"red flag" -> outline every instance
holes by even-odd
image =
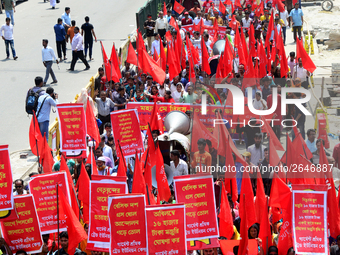
[[[271,188],[269,206],[289,210],[291,210],[290,205],[291,207],[291,195],[292,193],[289,187],[279,178],[274,174],[274,176]]]
[[[171,195],[168,182],[167,179],[164,169],[164,162],[163,157],[160,150],[158,146],[154,155],[156,162],[156,175],[158,194],[157,201],[160,205],[160,201],[164,201],[168,202],[169,199]]]
[[[272,237],[270,225],[268,215],[268,207],[266,203],[262,209],[262,212],[260,224],[259,238],[262,240],[262,247],[265,255],[266,253],[267,255],[267,250],[271,245],[272,247]]]
[[[112,80],[116,82],[120,82],[119,81],[122,77],[121,75],[119,62],[117,54],[115,47],[115,44],[113,43],[110,59],[111,63],[111,65],[112,71],[111,69],[112,76]]]
[[[169,42],[167,52],[167,62],[169,69],[169,79],[171,80],[178,75],[180,71],[178,70],[178,66],[176,62],[175,52],[173,48]]]
[[[245,54],[243,50],[244,50],[242,43],[242,41],[240,37],[239,30],[239,28],[237,24],[236,26],[236,31],[234,39],[234,45],[236,49],[237,47],[237,51],[239,58],[239,63],[244,65],[245,67],[247,64],[247,59]]]
[[[140,163],[136,150],[135,159],[135,165],[133,182],[132,187],[132,193],[140,193],[145,194],[146,199],[147,199],[147,195],[146,188],[145,180],[142,172],[141,163]]]
[[[246,213],[243,211],[247,211],[246,224],[246,225],[250,227],[251,226],[257,222],[256,215],[256,213],[254,201],[254,196],[252,187],[249,175],[249,173],[245,171],[243,174],[241,190],[241,196],[245,195],[245,199],[242,199],[240,205],[240,209],[241,225],[243,219],[241,215],[243,215]],[[244,203],[246,204],[241,204]]]
[[[226,12],[226,8],[224,4],[223,4],[221,0],[219,3],[219,9],[222,14],[225,14]]]
[[[177,21],[173,18],[175,17],[171,17],[169,23],[170,26],[174,27],[177,32],[179,29],[179,27]]]
[[[137,66],[137,56],[135,51],[131,43],[132,42],[129,42],[129,46],[127,56],[126,62],[127,62],[136,66]]]
[[[231,210],[224,185],[222,181],[222,185],[221,190],[222,188],[221,197],[220,212],[218,216],[220,220],[219,222],[220,236],[226,237],[226,238],[230,240],[234,233],[233,226],[233,219],[231,214]]]
[[[87,133],[90,137],[96,141],[95,149],[96,148],[98,147],[101,140],[97,123],[96,119],[94,115],[92,107],[90,103],[89,99],[87,100],[86,111],[86,123]]]
[[[266,76],[267,74],[266,66],[267,62],[267,58],[265,50],[263,46],[263,43],[259,43],[258,46],[259,44],[259,57],[260,63],[259,67],[260,66],[259,70],[260,76],[258,77],[262,78]]]
[[[196,76],[194,68],[194,64],[193,53],[191,47],[192,46],[191,42],[188,37],[187,35],[186,37],[186,42],[188,58],[189,66],[189,81],[195,84],[196,78]]]
[[[161,84],[163,84],[165,79],[165,73],[162,69],[149,55],[145,50],[142,51],[143,56],[143,58],[142,56],[143,62],[142,69],[146,72],[150,74],[153,78],[155,82],[157,82]]]
[[[91,164],[91,175],[98,175],[98,172],[96,162],[92,148],[90,148],[91,150],[86,161],[87,164]]]
[[[248,59],[248,49],[244,33],[242,27],[240,30],[240,36],[241,42],[240,46],[243,47],[243,53],[245,57],[245,59]]]
[[[267,32],[267,34],[265,42],[265,48],[269,49],[269,46],[271,34],[274,28],[274,15],[273,10],[272,8],[271,15],[269,21]],[[269,55],[269,51],[267,51],[267,55]]]
[[[268,152],[269,152],[269,165],[274,167],[278,166],[278,165],[280,162],[280,157],[278,156],[277,149],[275,149],[275,145],[274,145],[272,137],[270,137],[269,140],[269,148],[270,148]]]
[[[173,8],[174,6],[173,10],[179,14],[181,14],[185,9],[184,7],[175,0],[174,3],[174,4]]]
[[[119,158],[119,163],[117,171],[117,176],[122,176],[126,177],[127,171],[127,167],[123,153],[122,149],[121,148],[119,140],[118,139],[119,154],[118,152]]]
[[[158,106],[155,99],[153,109],[151,114],[150,123],[151,131],[155,130],[159,130],[160,134],[162,134],[164,133],[163,126],[163,122],[159,112]]]
[[[284,12],[285,10],[285,5],[281,2],[283,1],[279,0],[277,2],[277,7],[279,11],[280,12]]]
[[[263,216],[263,214],[266,214],[268,220],[267,208],[268,208],[266,195],[265,194],[263,182],[262,177],[260,172],[258,170],[257,175],[257,183],[256,196],[255,205],[257,221],[260,224]],[[266,210],[263,209],[265,208]]]
[[[242,90],[246,89],[244,88],[250,87],[256,85],[256,77],[251,55],[249,54],[247,65],[245,65],[245,70],[243,79],[242,84]]]
[[[291,214],[289,213],[285,210],[283,210],[283,222],[281,226],[281,232],[279,233],[286,233],[284,234],[279,235],[278,245],[279,255],[286,255],[289,248],[294,246],[293,245],[292,230],[292,225]]]
[[[153,55],[153,59],[156,63],[159,59],[159,57],[157,51],[155,50]]]
[[[49,146],[47,142],[45,135],[44,137],[44,142],[42,155],[41,155],[43,162],[42,164],[44,173],[52,173],[52,168],[54,164],[53,156],[52,155],[52,151]]]
[[[166,67],[167,61],[163,45],[162,39],[160,37],[160,65],[164,72],[165,70],[166,72]]]
[[[240,229],[241,240],[239,246],[238,255],[247,255],[249,251],[248,248],[248,226],[252,226],[248,224],[248,217],[249,213],[251,215],[252,212],[247,211],[247,206],[246,208],[247,203],[249,203],[253,204],[253,200],[252,202],[248,201],[246,204],[246,199],[244,194],[241,191],[241,195],[240,212],[240,216],[241,220]],[[254,214],[252,215],[255,215],[255,211]]]
[[[108,58],[102,42],[103,41],[100,41],[101,45],[102,55],[103,59],[103,63],[105,72],[105,74],[107,81],[110,81],[112,78],[112,71],[111,64]]]
[[[29,133],[29,141],[31,150],[34,155],[38,156],[38,153],[40,157],[42,156],[41,154],[43,147],[43,139],[38,123],[35,113],[34,111],[33,114],[30,126]],[[40,158],[39,161],[41,162]]]
[[[316,67],[315,65],[305,50],[303,46],[301,41],[297,38],[296,43],[296,57],[297,61],[300,57],[301,58],[303,66],[303,68],[307,70],[311,73],[312,73],[315,71]]]
[[[224,61],[223,65],[224,69],[223,71],[224,77],[228,76],[228,74],[232,72],[233,68],[233,66],[234,52],[233,52],[231,44],[229,40],[226,40],[225,44],[223,60]]]
[[[163,4],[163,15],[166,16],[167,14],[167,9],[165,1]]]
[[[336,195],[334,184],[334,182],[332,178],[328,178],[330,179],[326,179],[326,184],[328,185],[327,200],[327,205],[328,209],[327,216],[328,223],[330,234],[333,238],[336,238],[340,233],[340,218],[338,205]],[[325,163],[328,164],[328,162]]]
[[[234,174],[227,171],[225,173],[225,187],[229,194],[231,194],[232,201],[235,203],[237,201],[238,197],[238,192],[236,178],[236,173],[234,173]],[[235,166],[234,157],[233,159],[232,151],[230,146],[227,146],[226,150],[225,159],[225,165],[227,168],[228,170],[228,166]],[[222,141],[222,140],[223,139],[219,140]]]
[[[224,52],[222,52],[219,59],[218,64],[216,71],[216,76],[217,80],[218,78],[222,78],[226,77],[224,75]]]
[[[288,64],[284,47],[284,45],[282,37],[282,32],[281,34],[277,44],[279,52],[279,58],[281,69],[281,78],[286,76],[288,72]],[[280,0],[279,1],[280,3]]]
[[[285,150],[279,140],[275,134],[273,130],[269,124],[265,119],[265,118],[260,117],[263,121],[264,125],[261,127],[262,131],[262,132],[267,133],[267,134],[271,139],[274,145],[274,148],[270,148],[270,149],[274,149],[275,148],[276,150],[285,151]]]
[[[209,56],[207,48],[203,39],[201,39],[201,43],[202,57],[202,71],[206,72],[208,76],[209,74],[210,76],[211,72],[208,59],[209,59]]]
[[[194,64],[195,65],[199,64],[199,54],[197,50],[193,45],[191,41],[187,38],[186,42],[188,54],[188,59],[189,57],[191,62],[192,60]],[[192,55],[189,55],[190,54]]]
[[[89,220],[89,196],[90,184],[90,180],[87,172],[83,164],[81,162],[81,171],[78,180],[77,184],[78,188],[78,199],[82,202],[83,206],[83,211],[82,209],[83,214],[83,218],[84,222],[88,222]]]
[[[63,192],[59,192],[59,196],[60,210],[66,217],[67,231],[70,238],[69,237],[68,250],[68,254],[74,254],[77,247],[80,242],[88,238],[88,237],[83,227],[74,213],[67,201]]]
[[[249,47],[250,49],[254,48],[255,49],[256,40],[255,39],[255,34],[254,27],[252,24],[249,29]],[[256,55],[255,55],[251,57],[256,57]]]

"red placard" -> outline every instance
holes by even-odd
[[[91,175],[91,180],[93,181],[108,180],[112,180],[118,182],[124,182],[126,181],[126,177],[122,176],[118,176],[102,175]]]
[[[142,138],[141,131],[139,126],[138,113],[136,109],[132,109],[128,110],[113,111],[110,115],[111,117],[111,123],[114,123],[113,134],[116,146],[117,156],[120,157],[120,151],[118,141],[119,140],[120,145],[123,152],[124,157],[128,157],[134,155],[135,155],[136,149],[144,151],[143,139]]]
[[[90,181],[90,218],[89,227],[88,242],[87,249],[105,252],[109,252],[110,248],[110,229],[108,217],[108,196],[112,195],[121,194],[127,194],[128,192],[127,185],[126,181],[122,182],[118,182],[110,180],[102,180],[100,181]]]
[[[29,188],[30,192],[33,196],[40,224],[42,234],[54,233],[58,231],[57,210],[57,202],[56,185],[59,184],[59,192],[63,192],[63,193],[71,205],[70,197],[69,188],[67,180],[67,176],[65,172],[56,172],[56,173],[36,175],[31,177],[33,178],[29,183]],[[60,231],[66,231],[66,221],[63,215],[62,217],[59,218],[59,227]]]
[[[194,26],[192,23],[191,25],[187,25],[181,26],[181,29],[185,32],[190,32],[191,35],[193,35],[194,30]],[[214,36],[215,30],[213,26],[208,26],[204,25],[206,26],[202,27],[202,31],[207,30],[208,30],[209,35],[212,37]],[[223,38],[224,38],[226,30],[226,27],[222,26],[219,26],[218,29],[218,34]]]
[[[145,195],[129,194],[131,195],[124,195],[110,196],[108,201],[109,209],[109,218],[111,234],[110,239],[110,255],[119,253],[147,255],[146,227],[145,200]]]
[[[15,220],[1,222],[1,231],[6,242],[9,246],[12,252],[15,253],[19,250],[24,250],[28,253],[37,253],[41,252],[41,248],[43,244],[39,225],[39,221],[37,215],[32,195],[22,195],[20,196],[15,196],[14,201],[15,205],[19,218]]]
[[[294,246],[296,254],[328,254],[327,224],[327,185],[292,185],[293,191],[292,190],[293,202],[293,224]]]
[[[160,254],[185,254],[187,253],[185,229],[185,208],[184,204],[170,204],[159,206],[160,205],[148,206],[146,208],[146,212],[148,227],[147,231],[148,247],[149,255]]]
[[[60,147],[62,152],[69,152],[75,154],[79,154],[83,151],[86,151],[86,128],[85,115],[84,111],[83,104],[57,104],[57,110],[59,122],[60,138]]]
[[[189,176],[184,176],[174,177],[174,185],[176,197],[176,201],[179,203],[184,203],[186,207],[186,234],[187,240],[196,240],[219,237],[216,210],[214,189],[213,182],[213,175],[201,175]]]
[[[13,179],[10,160],[9,154],[8,145],[0,145],[0,211],[11,210],[14,208],[13,195],[12,187]]]

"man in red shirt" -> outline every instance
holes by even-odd
[[[187,25],[193,24],[193,22],[191,18],[189,17],[189,13],[187,12],[184,13],[184,18],[181,20],[182,26]]]
[[[208,10],[212,7],[214,7],[214,4],[212,0],[207,0],[203,3],[202,7],[203,6],[204,13],[208,13]]]

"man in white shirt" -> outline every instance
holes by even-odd
[[[59,63],[57,58],[55,54],[53,49],[49,46],[48,45],[48,41],[47,39],[43,39],[42,46],[43,44],[42,53],[42,59],[43,63],[46,68],[46,73],[44,81],[44,85],[46,85],[46,83],[49,77],[49,74],[51,74],[53,81],[51,84],[57,83],[57,80],[54,73],[52,69],[53,60],[56,60],[57,65]]]
[[[156,22],[155,27],[155,33],[158,33],[160,37],[164,40],[164,37],[168,28],[168,23],[167,18],[164,18],[163,13],[161,10],[159,13],[159,18],[157,18],[155,22]]]
[[[199,12],[198,10],[197,15],[194,19],[193,22],[195,25],[199,24],[202,18],[202,14],[200,10]]]
[[[170,154],[170,157],[172,161],[170,161],[170,166],[173,173],[173,176],[177,176],[188,175],[188,166],[186,162],[184,160],[180,159],[180,154],[178,150],[172,150]]]
[[[151,55],[155,55],[154,54],[156,50],[157,55],[161,54],[160,53],[160,38],[158,33],[155,33],[154,35],[154,39],[156,39],[152,42],[151,51]]]
[[[78,59],[78,58],[82,60],[86,67],[85,70],[89,70],[90,68],[90,67],[84,56],[83,49],[83,38],[79,32],[79,27],[75,27],[74,30],[74,36],[72,42],[72,60],[70,68],[68,71],[74,71],[74,67]]]
[[[282,31],[283,35],[284,45],[286,45],[286,28],[288,27],[289,23],[288,18],[289,20],[289,16],[286,5],[285,8],[286,9],[282,12],[280,12],[280,19],[283,20],[284,24],[284,26],[282,26]]]
[[[302,64],[302,60],[300,57],[298,60],[298,66],[294,68],[292,74],[293,72],[293,77],[294,79],[299,78],[301,79],[301,82],[307,81],[307,77],[311,76],[310,75],[310,72],[305,69]]]
[[[14,47],[13,32],[13,25],[10,23],[11,19],[7,17],[6,19],[6,23],[1,26],[1,30],[0,28],[2,38],[5,42],[7,59],[9,59],[10,54],[9,49],[9,45],[11,46],[12,54],[15,61],[18,57],[16,54]]]
[[[114,162],[112,148],[105,144],[105,136],[103,135],[101,135],[101,142],[99,144],[100,148],[101,146],[103,150],[102,156],[108,157],[112,162],[113,167],[114,166]]]
[[[212,26],[213,25],[211,20],[208,19],[208,13],[205,13],[204,16],[203,21],[205,26]]]
[[[252,22],[252,19],[248,16],[250,16],[250,12],[248,11],[245,12],[245,16],[246,17],[242,18],[242,26],[244,30],[243,30],[247,38],[249,36],[248,33],[249,33],[248,29],[249,29]]]
[[[14,183],[15,187],[15,192],[13,192],[14,197],[15,196],[18,195],[22,195],[27,194],[27,192],[24,188],[24,181],[21,179],[17,179],[17,181],[16,179]]]

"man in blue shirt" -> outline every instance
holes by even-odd
[[[299,2],[296,2],[294,7],[296,8],[292,9],[289,15],[290,19],[289,20],[289,26],[292,24],[294,36],[294,40],[296,43],[296,33],[298,33],[300,41],[301,39],[301,30],[303,23],[303,13],[301,9],[299,7]]]
[[[45,135],[47,142],[48,140],[48,132],[50,116],[51,107],[53,106],[55,107],[58,102],[57,97],[58,99],[58,94],[54,93],[54,89],[52,87],[48,87],[46,90],[46,94],[41,95],[38,100],[37,114],[37,118],[41,134],[42,134],[43,137]]]
[[[316,143],[316,131],[313,129],[308,129],[307,133],[307,137],[306,144],[308,148],[311,152],[312,153],[313,153],[317,150]]]
[[[54,29],[56,37],[56,42],[58,58],[59,58],[61,63],[62,59],[62,53],[63,51],[64,59],[65,61],[66,59],[66,39],[65,41],[66,32],[64,26],[62,25],[62,21],[63,22],[61,18],[58,18],[57,23],[54,27]]]
[[[62,23],[66,31],[67,34],[67,30],[71,27],[71,20],[70,11],[70,7],[65,7],[65,13],[61,15],[62,21],[64,23]]]

